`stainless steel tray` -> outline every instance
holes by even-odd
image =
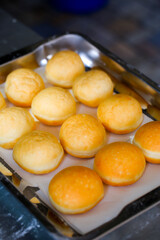
[[[17,68],[22,67],[36,68],[40,66],[44,66],[54,53],[63,49],[70,49],[79,53],[87,69],[98,67],[109,73],[114,80],[124,82],[131,87],[137,92],[142,95],[151,107],[155,107],[159,112],[158,108],[160,105],[160,90],[159,86],[137,70],[106,49],[82,35],[73,33],[69,33],[61,36],[55,36],[38,44],[29,47],[10,54],[0,59],[0,83],[4,82],[8,73]],[[105,235],[127,221],[146,210],[160,201],[160,187],[157,188],[126,206],[117,217],[88,233],[83,235],[78,234],[74,229],[70,227],[68,223],[63,220],[60,216],[46,205],[39,197],[36,192],[39,191],[39,188],[29,186],[29,184],[20,176],[0,157],[0,161],[4,168],[3,174],[0,172],[0,181],[21,200],[28,209],[34,213],[39,220],[43,222],[43,223],[54,236],[66,239],[95,239]],[[153,118],[146,109],[143,112]]]

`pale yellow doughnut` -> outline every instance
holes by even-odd
[[[19,68],[21,69],[17,69],[10,73],[7,77],[5,85],[5,93],[7,97],[10,102],[17,106],[24,107],[30,107],[31,105],[31,103],[36,94],[45,88],[43,80],[40,75],[33,71],[33,70],[25,68]]]
[[[36,130],[20,138],[18,142],[15,145],[13,149],[13,158],[20,167],[29,172],[36,174],[41,174],[48,173],[52,171],[58,167],[63,157],[64,153],[63,149],[61,145],[53,134],[44,131]]]
[[[115,94],[104,101],[98,106],[97,113],[98,118],[102,123],[108,131],[118,134],[123,134],[131,132],[138,128],[140,124],[141,124],[143,120],[143,116],[141,106],[139,102],[131,96],[123,94]]]
[[[113,94],[113,84],[108,74],[101,70],[91,70],[81,75],[74,81],[73,86],[73,91],[74,95],[79,101],[88,106],[92,107],[96,107],[105,99]]]
[[[107,133],[106,133],[104,128],[101,123],[97,119],[90,115],[86,114],[78,114],[73,116],[72,116],[65,121],[62,126],[60,130],[60,140],[66,152],[67,152],[71,155],[81,158],[89,158],[94,156],[101,147],[103,147],[106,142],[107,137]]]
[[[54,85],[66,88],[71,88],[76,77],[83,73],[85,70],[84,64],[83,63],[80,57],[76,52],[69,50],[65,50],[63,51],[57,52],[57,53],[53,55],[53,56],[48,62],[46,66],[46,77],[50,83],[54,84]]]
[[[73,97],[68,90],[58,87],[50,87],[43,90],[36,95],[32,102],[31,108],[33,113],[37,119],[38,119],[43,123],[49,125],[61,125],[67,118],[76,113],[76,103]]]
[[[6,108],[0,111],[0,146],[4,148],[12,148],[19,139],[19,138],[35,129],[35,122],[33,118],[30,114],[29,111],[23,108],[17,107],[9,107],[11,108]]]

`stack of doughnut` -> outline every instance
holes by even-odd
[[[104,187],[102,183],[115,186],[122,186],[132,184],[139,180],[145,171],[146,160],[152,163],[160,163],[160,122],[151,122],[140,127],[143,121],[143,117],[141,105],[139,99],[144,103],[143,99],[122,85],[116,87],[123,93],[113,94],[114,85],[109,75],[105,72],[99,69],[92,69],[87,72],[79,54],[71,50],[64,50],[54,54],[52,58],[47,63],[45,71],[46,79],[52,86],[45,88],[44,82],[40,75],[32,70],[24,68],[15,70],[8,75],[5,85],[5,93],[8,100],[16,106],[7,107],[4,98],[0,92],[0,146],[7,149],[13,148],[13,159],[23,169],[33,174],[44,174],[49,173],[56,169],[61,163],[65,152],[77,158],[89,159],[95,156],[93,170],[89,168],[80,166],[71,166],[60,171],[53,177],[49,184],[48,192],[50,200],[53,206],[59,211],[66,214],[76,214],[85,212],[94,207],[104,196]],[[115,142],[107,144],[110,133],[119,135],[130,133],[138,129],[136,133],[132,144],[127,142]],[[59,137],[59,141],[52,133],[44,131],[37,130],[34,119],[27,108],[31,108],[31,111],[34,117],[43,124],[50,126],[60,126]],[[97,118],[86,113],[76,115],[77,101],[89,107],[97,109]],[[72,95],[67,88],[72,88]]]

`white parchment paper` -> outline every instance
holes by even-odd
[[[137,182],[129,186],[121,187],[115,187],[104,185],[105,191],[105,195],[102,201],[95,207],[86,213],[74,215],[66,215],[59,213],[72,227],[80,233],[84,234],[96,228],[117,216],[124,207],[128,204],[152,190],[160,185],[160,165],[147,163],[146,169],[141,179]],[[56,173],[65,168],[69,166],[79,166],[79,165],[88,167],[92,169],[94,159],[81,159],[73,157],[68,154],[66,154],[62,162],[58,168],[54,171],[48,174],[40,175],[35,175],[27,172],[20,168],[14,161],[12,157],[12,150],[7,150],[0,147],[0,155],[21,177],[29,183],[34,186],[38,186],[41,190],[40,198],[47,203],[46,204],[53,208],[49,200],[48,195],[48,186],[50,181]],[[129,133],[131,134],[118,135],[110,133],[108,143],[119,141],[126,141],[131,142],[135,133],[135,132]],[[48,126],[42,124],[37,121],[37,129],[48,131],[52,133],[59,139],[59,133],[60,127],[56,127]],[[77,103],[77,113],[86,113],[90,114],[95,117],[97,109],[88,107],[82,104]],[[39,73],[42,77],[47,87],[52,86],[46,82],[44,72],[44,68],[39,68],[34,71]],[[144,114],[143,124],[152,120]],[[4,84],[0,85],[0,90],[5,97],[4,90]],[[11,105],[9,102],[8,104],[10,107]]]

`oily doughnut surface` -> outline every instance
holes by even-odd
[[[116,134],[122,134],[129,133],[133,131],[139,127],[143,120],[143,116],[141,106],[139,102],[131,96],[123,94],[115,94],[104,101],[98,106],[97,113],[98,119],[100,120],[107,130],[112,132]]]
[[[133,143],[143,150],[143,152],[147,161],[153,163],[160,163],[160,121],[154,121],[147,123],[140,127],[137,131],[134,138]]]
[[[32,102],[31,108],[33,113],[37,119],[43,123],[49,125],[61,125],[67,118],[76,113],[76,103],[73,97],[68,90],[58,87],[50,87],[43,90],[36,95]]]
[[[92,107],[96,107],[106,98],[112,95],[113,93],[113,84],[108,74],[101,70],[91,70],[87,72],[86,72],[81,75],[74,81],[73,86],[73,91],[74,95],[79,101],[88,106]]]
[[[31,132],[20,138],[18,142],[15,145],[13,149],[13,158],[17,164],[25,170],[32,173],[37,174],[41,174],[48,173],[52,171],[58,167],[63,157],[64,153],[63,149],[61,145],[58,141],[56,137],[52,134],[48,132],[37,130]]]
[[[66,152],[73,156],[79,157],[82,158],[88,158],[93,157],[100,148],[104,146],[106,139],[107,135],[104,128],[101,123],[97,119],[92,116],[88,114],[78,114],[72,116],[65,121],[62,126],[60,130],[60,140]]]
[[[55,54],[53,56],[48,62],[46,66],[46,77],[50,83],[61,87],[68,88],[72,87],[74,81],[76,77],[77,77],[85,71],[85,68],[83,63],[80,57],[76,52],[69,50],[65,50],[58,52]]]
[[[61,212],[67,214],[76,214],[85,212],[92,208],[103,198],[104,194],[104,188],[101,180],[99,176],[92,170],[86,167],[78,166],[73,166],[64,169],[54,176],[51,181],[48,188],[49,196],[51,202],[56,209]]]
[[[31,105],[31,103],[35,95],[39,92],[45,87],[44,84],[43,80],[40,75],[33,71],[33,70],[25,68],[19,68],[21,69],[17,69],[10,73],[7,77],[5,85],[5,93],[7,97],[10,102],[17,106],[24,107],[30,107]]]
[[[115,186],[122,186],[131,184],[137,181],[142,175],[145,169],[146,162],[142,150],[134,145],[126,142],[116,142],[109,144],[104,147],[96,154],[94,162],[94,169],[97,173],[102,179],[104,183],[109,184]]]
[[[11,108],[6,108],[0,111],[0,146],[4,148],[12,148],[19,139],[19,138],[35,129],[35,122],[33,118],[30,114],[29,111],[23,108],[17,107],[9,107]]]

